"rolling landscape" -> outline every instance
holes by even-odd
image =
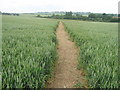
[[[80,89],[93,88],[111,88],[115,89],[119,88],[120,83],[118,78],[119,76],[118,67],[119,63],[118,62],[119,56],[118,29],[120,14],[112,13],[105,13],[107,12],[101,13],[102,12],[96,13],[90,12],[65,10],[61,11],[60,10],[56,11],[46,11],[34,12],[30,13],[26,12],[21,13],[17,12],[9,12],[2,10],[0,13],[0,41],[1,39],[0,46],[0,62],[1,66],[0,69],[0,89],[15,88],[25,88],[29,89],[34,88],[34,89],[49,88],[76,88]]]

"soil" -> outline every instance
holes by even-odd
[[[62,22],[60,22],[56,31],[56,33],[58,41],[58,54],[59,58],[58,58],[54,74],[54,77],[48,80],[47,84],[47,88],[73,88],[75,84],[79,83],[78,82],[82,84],[85,87],[87,87],[87,83],[86,85],[87,81],[86,82],[85,77],[82,70],[78,70],[77,67],[78,62],[77,60],[79,51],[74,42],[70,41],[69,35],[68,34],[65,30],[64,26]]]

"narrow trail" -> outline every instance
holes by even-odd
[[[59,59],[58,59],[55,71],[55,73],[54,77],[50,80],[48,80],[47,88],[73,88],[74,85],[78,82],[82,83],[83,85],[86,84],[86,80],[85,80],[83,75],[82,74],[83,72],[77,69],[77,64],[78,64],[77,60],[78,52],[77,46],[76,48],[75,43],[69,40],[69,36],[67,32],[66,32],[62,23],[63,22],[60,22],[56,32],[57,37],[58,41],[58,51]]]

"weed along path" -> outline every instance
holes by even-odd
[[[76,46],[75,47],[75,43],[69,40],[69,36],[67,32],[64,30],[64,26],[63,26],[62,22],[60,22],[57,29],[56,33],[58,41],[58,52],[59,58],[57,62],[55,70],[54,77],[49,80],[48,81],[47,88],[73,88],[74,85],[78,82],[83,83],[81,84],[85,84],[87,82],[84,80],[84,76],[82,76],[81,71],[77,69],[77,67],[78,61],[77,63],[78,50]]]

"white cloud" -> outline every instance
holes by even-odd
[[[1,7],[0,11],[5,12],[33,12],[48,11],[78,11],[85,12],[83,11],[88,12],[97,12],[104,13],[102,12],[109,13],[117,13],[118,11],[118,1],[120,0],[2,0],[1,3],[2,9]]]

